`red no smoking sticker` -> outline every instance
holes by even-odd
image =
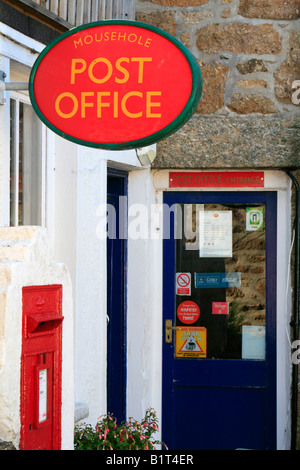
[[[191,324],[197,321],[200,315],[200,310],[198,306],[195,302],[191,301],[184,301],[178,306],[177,310],[177,314],[178,318],[182,323],[187,324]]]
[[[179,295],[191,295],[191,273],[176,273],[176,294]]]

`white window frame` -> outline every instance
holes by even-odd
[[[16,97],[28,105],[30,102],[29,97],[25,93],[4,91],[4,102],[0,104],[0,226],[10,226],[10,97]],[[0,22],[0,68],[5,74],[5,82],[15,81],[10,77],[10,61],[13,60],[31,69],[39,53],[44,49],[45,45],[24,35],[5,24]],[[49,178],[45,175],[46,167],[44,159],[43,169],[43,184],[42,193],[43,195],[41,221],[42,225],[45,225],[46,213],[46,207],[48,203],[47,191],[45,178]],[[47,144],[47,134],[44,126],[43,131],[43,160],[45,157],[45,147]],[[52,189],[53,185],[50,180],[50,185]],[[21,79],[16,81],[27,81]]]
[[[40,222],[39,226],[45,226],[46,224],[46,152],[46,130],[44,124],[41,123],[41,154],[40,158],[42,159],[41,164],[41,183]],[[23,103],[27,105],[31,106],[30,100],[25,94],[16,92],[10,92],[9,101],[9,108],[10,106],[10,100],[14,100],[16,104],[16,110],[15,131],[14,136],[15,140],[14,147],[15,148],[14,157],[15,161],[14,162],[15,174],[18,175],[19,173],[19,121],[18,117],[19,115],[20,103]],[[19,206],[18,202],[19,186],[19,180],[16,176],[14,183],[15,187],[14,190],[15,198],[16,198],[14,206],[15,206],[13,221],[10,225],[15,226],[19,226],[19,212],[18,208]],[[12,157],[10,154],[10,158]]]

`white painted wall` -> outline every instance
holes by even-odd
[[[89,409],[89,416],[84,420],[94,425],[99,416],[106,413],[106,282],[106,240],[100,240],[98,230],[104,220],[101,208],[106,207],[107,193],[106,189],[107,181],[107,167],[127,169],[140,167],[135,151],[109,152],[82,147],[78,147],[77,166],[77,226],[76,263],[76,323],[75,342],[76,348],[75,359],[76,401],[87,404]]]
[[[129,176],[129,196],[128,201],[129,213],[128,228],[130,233],[128,241],[128,302],[127,323],[128,345],[127,357],[128,363],[127,376],[128,380],[127,389],[127,415],[140,420],[148,407],[153,407],[161,418],[161,389],[162,313],[162,251],[161,228],[160,223],[156,219],[160,206],[154,189],[152,174],[149,168],[141,171],[131,172]],[[151,209],[153,218],[151,218]]]
[[[51,243],[54,250],[55,259],[67,265],[71,276],[74,292],[74,317],[76,310],[76,255],[77,233],[77,154],[78,150],[76,145],[58,136],[51,131],[47,129],[47,159],[46,172],[47,176],[46,207],[46,225]]]
[[[76,353],[75,357],[76,381],[76,400],[88,404],[90,413],[88,421],[95,424],[99,416],[106,411],[106,244],[99,242],[96,231],[98,222],[97,209],[99,204],[106,202],[106,161],[100,158],[97,152],[81,147],[78,152],[78,193],[77,198],[78,202],[77,213],[77,267],[76,300],[77,307],[76,322]]]
[[[290,337],[291,301],[291,272],[292,266],[290,266],[291,230],[291,208],[290,203],[291,193],[290,188],[291,184],[286,175],[282,175],[287,188],[278,190],[278,206],[277,215],[278,219],[277,240],[277,450],[290,450],[291,432],[290,401],[291,397],[290,389],[291,385],[291,372],[292,368],[291,357],[293,350],[290,343],[293,341]]]

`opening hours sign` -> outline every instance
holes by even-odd
[[[42,51],[34,65],[30,77],[29,88],[32,105],[42,121],[55,132],[69,140],[89,147],[119,150],[147,146],[173,133],[192,116],[200,99],[202,91],[202,77],[197,61],[187,48],[176,39],[160,29],[142,23],[118,20],[92,23],[75,28],[61,35]]]

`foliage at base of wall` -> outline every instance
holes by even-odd
[[[74,450],[155,450],[157,445],[162,445],[167,449],[163,443],[154,439],[154,435],[158,430],[158,420],[155,411],[151,408],[146,410],[144,419],[139,422],[133,418],[129,418],[128,422],[123,422],[117,426],[117,420],[111,413],[100,417],[94,429],[90,424],[79,425],[75,427],[74,442]]]

